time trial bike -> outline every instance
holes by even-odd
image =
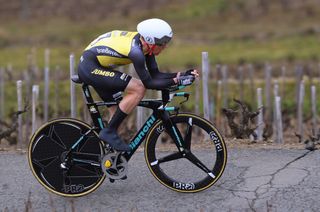
[[[28,161],[33,174],[42,186],[48,190],[58,195],[70,197],[82,196],[90,193],[99,187],[107,177],[111,182],[126,178],[128,170],[128,162],[144,140],[144,154],[147,165],[152,175],[163,185],[177,192],[198,192],[208,188],[217,182],[225,168],[227,160],[227,150],[223,137],[212,123],[202,117],[189,113],[181,113],[178,106],[168,106],[174,98],[183,98],[181,104],[188,100],[190,93],[177,91],[184,86],[178,86],[162,90],[162,99],[144,99],[138,105],[152,110],[152,113],[132,139],[129,144],[131,148],[131,152],[118,152],[114,150],[107,144],[100,140],[98,136],[100,130],[105,127],[99,108],[103,106],[117,105],[119,101],[112,102],[94,101],[89,86],[81,82],[77,76],[73,76],[71,81],[81,84],[87,106],[93,122],[91,125],[79,120],[71,118],[61,118],[50,121],[41,126],[31,137],[28,150]]]

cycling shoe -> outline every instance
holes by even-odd
[[[131,151],[131,150],[130,146],[123,141],[122,140],[118,135],[116,131],[108,128],[105,128],[101,130],[99,134],[99,138],[110,145],[112,148],[118,151]]]

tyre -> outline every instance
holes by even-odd
[[[184,152],[180,152],[175,144],[164,128],[162,121],[157,122],[150,132],[146,139],[145,146],[145,158],[149,169],[153,176],[163,185],[173,190],[180,192],[198,192],[208,188],[217,182],[221,176],[225,168],[227,160],[227,151],[225,143],[222,137],[216,128],[208,121],[198,116],[191,114],[180,114],[171,116],[171,120],[178,128],[183,138],[182,142],[185,148]]]
[[[104,153],[103,143],[99,140],[96,132],[92,131],[87,135],[83,135],[90,130],[90,126],[85,123],[75,119],[64,118],[66,119],[56,119],[45,124],[38,129],[31,138],[28,150],[28,161],[33,174],[40,183],[48,190],[58,195],[72,197],[82,196],[88,194],[98,188],[104,180],[105,176],[100,166],[101,157]],[[68,152],[71,148],[79,139],[84,139],[79,143],[69,155]],[[60,165],[65,161],[65,157],[69,158],[68,169]],[[91,164],[82,161],[91,161]]]

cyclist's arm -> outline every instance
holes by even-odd
[[[133,63],[135,69],[139,77],[144,85],[147,89],[160,89],[167,88],[176,84],[173,78],[155,78],[151,77],[151,76],[148,70],[147,70],[145,57],[143,53],[140,48],[132,48],[129,54],[129,58]]]
[[[165,79],[171,79],[176,77],[177,75],[177,73],[164,73],[159,71],[157,63],[154,55],[147,55],[146,58],[146,64],[148,69],[150,73],[152,78]]]

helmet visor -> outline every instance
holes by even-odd
[[[172,37],[167,36],[163,36],[161,39],[155,38],[154,37],[155,41],[155,45],[161,46],[165,45],[170,42],[171,38]]]

